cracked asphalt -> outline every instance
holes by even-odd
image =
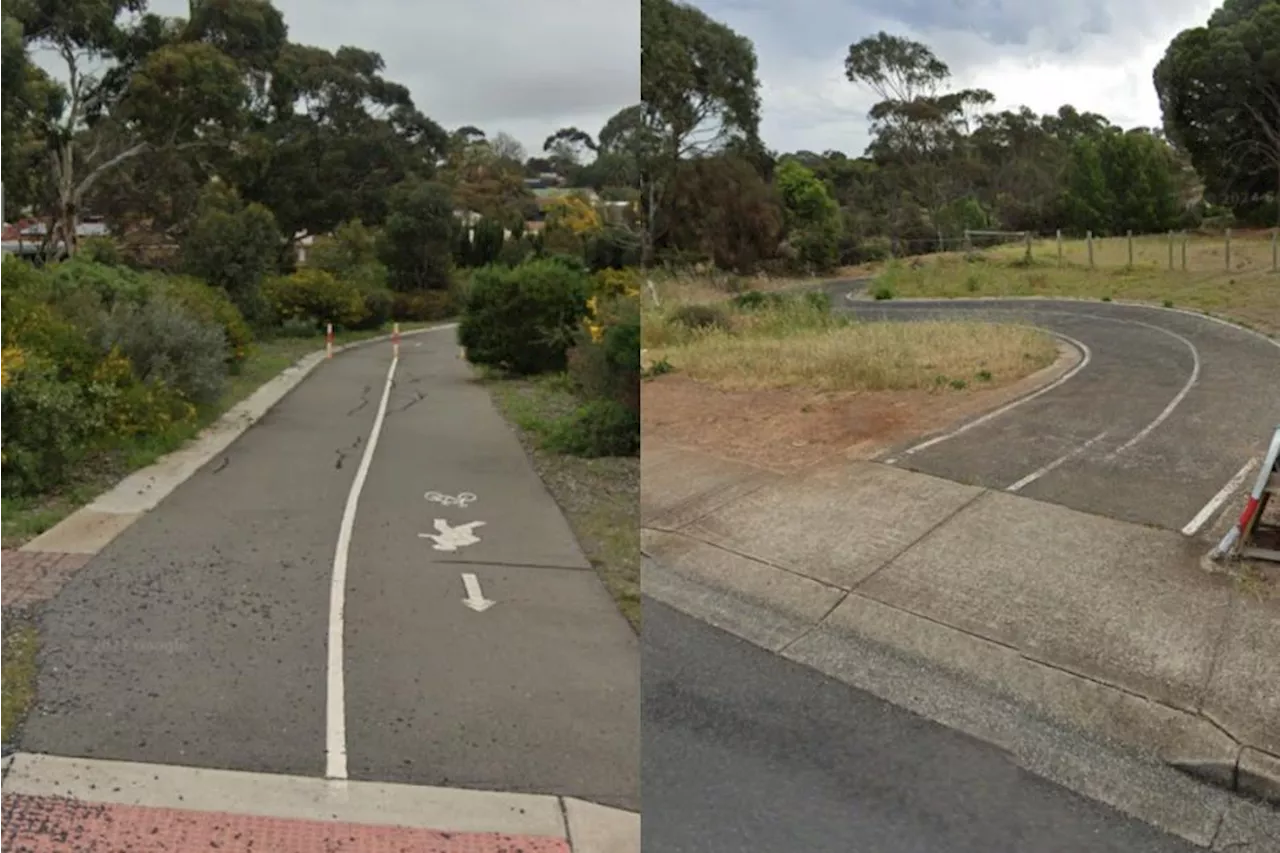
[[[1032,324],[1064,337],[1088,354],[1087,363],[1068,380],[968,430],[913,453],[911,443],[884,455],[904,468],[1001,491],[1033,477],[1017,490],[1019,494],[1106,517],[1180,531],[1249,460],[1262,452],[1280,418],[1280,346],[1260,336],[1208,318],[1150,307],[1060,300],[932,300],[885,302],[846,299],[859,284],[839,281],[827,286],[836,306],[866,320],[915,320],[963,317]]]
[[[565,520],[533,470],[513,433],[457,356],[453,333],[406,336],[384,424],[356,515],[347,574],[344,656],[347,753],[350,778],[568,795],[635,810],[639,807],[639,643],[579,549]],[[234,444],[99,553],[44,609],[39,702],[23,730],[20,750],[51,754],[319,776],[325,769],[329,588],[340,518],[375,417],[390,359],[389,345],[350,350],[323,365]],[[480,520],[479,543],[441,552],[422,536],[439,518],[454,526]],[[478,613],[464,606],[463,572],[475,574],[493,607]],[[447,507],[424,500],[427,492],[477,495],[467,507]]]

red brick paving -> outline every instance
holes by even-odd
[[[3,849],[8,853],[173,853],[214,850],[220,853],[572,853],[565,839],[488,833],[447,833],[430,830],[336,822],[270,818],[215,812],[90,803],[70,799],[9,794],[3,796]]]
[[[56,595],[72,574],[87,564],[91,555],[52,552],[9,550],[0,551],[0,559],[3,576],[0,592],[4,606],[16,605],[21,606],[49,599]]]

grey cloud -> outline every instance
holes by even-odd
[[[639,0],[478,0],[426,3],[408,0],[274,0],[288,22],[291,40],[332,49],[347,44],[378,52],[385,59],[387,77],[408,86],[419,109],[447,128],[471,124],[493,133],[503,129],[519,138],[532,153],[540,148],[545,137],[562,126],[578,123],[594,134],[614,112],[639,99]],[[162,14],[186,15],[187,0],[152,0],[151,9]]]
[[[836,0],[694,0],[696,5],[732,26],[735,20],[751,24],[752,30],[738,29],[752,37],[763,55],[766,50],[800,58],[844,53],[850,43],[883,28],[892,32],[913,33],[927,42],[954,70],[991,57],[991,52],[1024,52],[1024,48],[1070,54],[1086,50],[1125,50],[1163,30],[1167,21],[1203,10],[1205,19],[1210,11],[1204,0],[905,0],[862,0],[853,4]],[[946,46],[958,32],[975,37],[956,45],[963,51],[947,53]]]

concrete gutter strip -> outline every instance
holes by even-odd
[[[1015,652],[970,637],[966,642],[960,632],[891,610],[864,598],[737,555],[700,570],[701,549],[646,531],[642,586],[646,595],[747,641],[932,720],[1004,749],[1027,770],[1201,846],[1213,850],[1275,851],[1280,832],[1280,812],[1197,779],[1105,730],[1069,726],[1049,708],[1028,701],[1017,690],[1040,678],[1042,700],[1055,695],[1077,708],[1113,708],[1115,720],[1131,715],[1154,730],[1171,727],[1164,740],[1169,749],[1184,741],[1189,756],[1207,749],[1229,762],[1232,775],[1241,751],[1223,732],[1196,724],[1192,716],[1018,657]],[[1241,777],[1254,774],[1253,794],[1276,791],[1275,757],[1246,748],[1239,764]],[[1020,682],[1013,691],[1001,691],[950,664],[966,657]],[[936,651],[954,643],[947,664],[922,656],[923,645]],[[673,569],[661,555],[674,549],[693,557]],[[1209,776],[1229,772],[1214,764]]]
[[[146,467],[129,475],[89,504],[22,546],[19,550],[93,555],[97,553],[141,516],[154,508],[165,498],[221,453],[301,384],[326,359],[322,350],[309,354],[262,385],[244,400],[234,406],[190,442]],[[392,335],[383,335],[334,348],[334,354],[392,340]],[[402,337],[456,328],[454,323],[404,331]]]

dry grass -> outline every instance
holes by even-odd
[[[684,346],[653,352],[655,359],[666,358],[674,368],[692,379],[726,391],[803,388],[824,391],[855,391],[961,389],[1011,382],[1047,366],[1057,357],[1057,345],[1042,332],[1023,326],[969,322],[930,321],[914,323],[855,323],[783,337],[756,337],[719,333],[707,334]]]
[[[766,292],[790,291],[814,285],[815,279],[802,277],[783,277],[763,275],[743,276],[715,269],[676,271],[653,270],[646,279],[653,286],[646,285],[642,294],[645,306],[655,307],[653,296],[658,295],[657,306],[667,309],[679,304],[720,302],[735,294],[751,290]],[[827,277],[834,279],[853,277],[869,274],[864,267],[844,267],[833,272]]]
[[[730,303],[688,304],[647,312],[642,333],[646,366],[660,365],[721,390],[807,389],[819,391],[958,390],[1012,382],[1051,364],[1057,356],[1057,346],[1046,334],[1027,326],[976,321],[883,322],[865,323],[850,317],[832,314],[825,294],[780,294],[767,304],[750,307]]]
[[[1132,238],[1133,252],[1132,266],[1136,269],[1169,272],[1182,272],[1184,243],[1188,273],[1245,275],[1273,271],[1273,248],[1271,232],[1256,232],[1233,233],[1230,243],[1230,263],[1227,262],[1227,241],[1225,235],[1174,234],[1171,242],[1170,235],[1136,235]],[[1129,238],[1121,236],[1093,239],[1094,266],[1099,269],[1115,269],[1129,266]],[[1062,244],[1062,260],[1065,265],[1088,267],[1088,242],[1084,239],[1063,239]],[[1032,242],[1032,256],[1034,260],[1058,263],[1057,240],[1045,239]],[[1010,243],[986,251],[993,257],[1014,261],[1025,257],[1025,244]]]
[[[1063,240],[1063,262],[1058,264],[1056,243],[1052,240],[1033,242],[1032,264],[1022,262],[1026,248],[1012,244],[982,251],[972,261],[957,253],[939,254],[891,264],[882,270],[872,290],[891,297],[947,297],[1047,296],[1136,301],[1200,311],[1229,319],[1272,335],[1280,334],[1280,274],[1273,272],[1270,236],[1233,237],[1230,272],[1226,268],[1225,239],[1218,237],[1189,236],[1186,241],[1187,271],[1181,269],[1182,237],[1174,238],[1174,270],[1168,270],[1168,238],[1164,236],[1134,237],[1134,264],[1129,265],[1127,238],[1094,239],[1094,269],[1089,267],[1085,240]]]

